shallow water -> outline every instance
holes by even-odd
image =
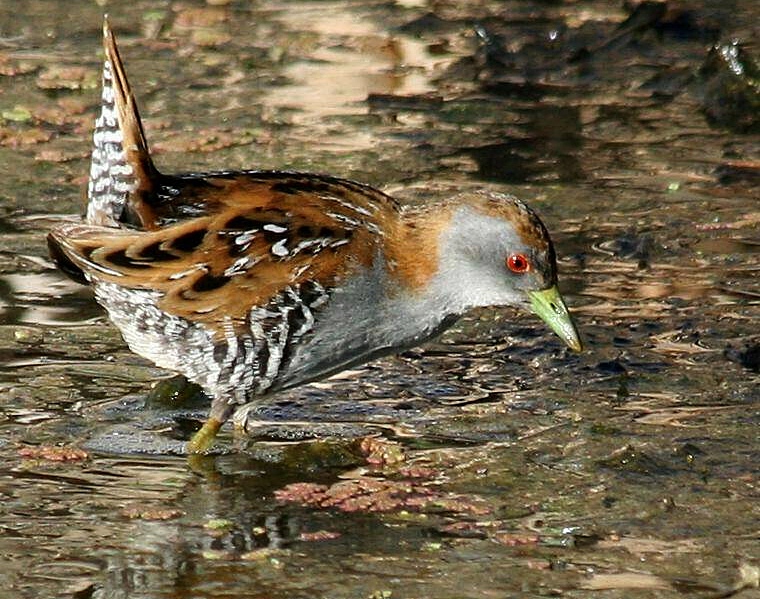
[[[251,167],[307,169],[364,180],[413,203],[482,186],[517,194],[541,211],[560,254],[561,285],[589,347],[580,356],[569,353],[536,319],[499,309],[476,312],[434,343],[291,392],[250,411],[250,440],[223,435],[220,455],[189,461],[177,454],[206,407],[130,352],[86,290],[58,275],[47,258],[44,237],[53,222],[81,211],[91,126],[97,108],[101,8],[92,2],[30,1],[0,4],[0,316],[0,597],[452,597],[750,597],[758,594],[758,481],[760,254],[757,134],[735,131],[732,122],[708,123],[703,110],[716,90],[699,70],[715,41],[758,39],[756,2],[694,2],[663,14],[641,11],[630,19],[619,3],[469,2],[377,2],[136,2],[107,6],[159,167],[169,171]]]

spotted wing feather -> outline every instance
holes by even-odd
[[[159,307],[170,314],[203,323],[220,334],[225,316],[241,323],[253,307],[265,305],[287,287],[313,281],[327,288],[334,286],[356,269],[371,264],[380,241],[381,222],[354,211],[339,197],[333,203],[304,192],[278,193],[263,184],[243,198],[228,192],[224,209],[208,215],[182,221],[154,231],[139,231],[98,226],[66,224],[51,232],[51,245],[91,281],[104,281],[127,288],[150,290],[160,293]]]

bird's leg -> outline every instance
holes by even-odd
[[[216,397],[212,402],[211,408],[207,419],[201,428],[192,437],[187,444],[187,450],[189,454],[198,454],[205,453],[212,445],[218,432],[222,426],[228,419],[232,413],[235,405],[231,404],[226,397]]]

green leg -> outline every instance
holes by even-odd
[[[234,406],[227,401],[226,398],[215,398],[212,403],[209,416],[201,428],[195,433],[187,444],[187,450],[188,454],[199,454],[206,453],[212,446],[219,430],[227,420],[233,411]]]
[[[213,445],[216,435],[223,423],[213,418],[208,418],[204,424],[192,437],[187,444],[187,452],[190,454],[201,454],[206,452]]]

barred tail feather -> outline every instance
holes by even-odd
[[[102,82],[101,112],[95,124],[88,191],[88,203],[86,219],[88,223],[113,227],[119,227],[129,204],[140,204],[145,194],[151,192],[157,173],[150,156],[136,104],[130,89],[113,34],[106,18],[103,27],[104,58]]]

